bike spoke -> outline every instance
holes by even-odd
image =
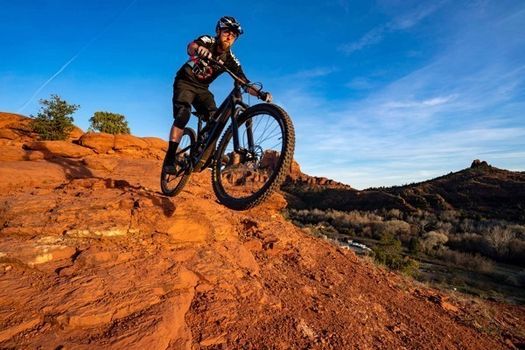
[[[268,114],[258,114],[251,117],[249,123],[247,120],[238,127],[240,151],[236,153],[233,143],[233,136],[229,139],[227,144],[224,148],[223,154],[228,156],[228,164],[219,164],[219,169],[222,187],[229,196],[236,198],[241,198],[248,197],[260,191],[264,185],[272,175],[274,169],[270,166],[268,162],[276,162],[270,159],[275,154],[281,154],[283,146],[282,128],[278,121],[272,116]],[[254,144],[249,146],[248,139],[248,126],[250,123]],[[275,153],[266,153],[270,151]]]

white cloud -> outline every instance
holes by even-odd
[[[320,67],[295,73],[280,80],[275,95],[293,118],[296,129],[296,158],[305,172],[312,175],[329,177],[361,189],[368,187],[398,185],[425,180],[468,167],[473,159],[483,159],[496,166],[521,171],[525,162],[525,121],[523,95],[525,88],[525,66],[522,59],[525,48],[525,37],[508,35],[508,39],[502,39],[502,33],[516,33],[525,19],[525,11],[507,11],[506,16],[501,13],[495,14],[487,10],[485,16],[452,13],[453,18],[439,29],[448,36],[440,39],[445,44],[435,57],[428,57],[427,63],[396,80],[385,84],[375,76],[362,75],[346,84],[348,88],[368,90],[366,97],[347,100],[329,98],[330,92],[324,90],[324,84],[333,90],[331,72],[345,73],[344,68]],[[372,31],[353,44],[353,51],[387,38],[388,31],[412,28],[439,9],[443,3],[426,8],[422,8]]]
[[[424,19],[435,12],[438,9],[446,2],[444,1],[439,1],[428,5],[426,4],[421,6],[415,10],[407,14],[401,16],[395,19],[390,23],[386,26],[392,31],[397,30],[403,30],[408,29],[416,25]]]
[[[383,39],[384,34],[387,29],[387,26],[380,26],[375,28],[374,28],[368,32],[357,41],[352,43],[344,44],[340,46],[340,50],[345,53],[350,54],[354,52],[362,49],[368,46],[370,46],[379,42]]]
[[[364,48],[381,42],[387,34],[392,32],[410,29],[432,14],[443,5],[446,1],[442,1],[427,5],[422,5],[417,9],[393,19],[393,20],[382,25],[373,28],[362,36],[360,39],[354,42],[341,45],[339,49],[346,54],[350,54],[356,51],[358,51]]]

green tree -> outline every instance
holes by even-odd
[[[36,117],[32,115],[31,128],[38,134],[40,139],[45,140],[65,140],[74,128],[72,114],[81,107],[78,105],[70,104],[63,100],[57,95],[53,94],[49,100],[41,99],[39,102],[42,106]]]
[[[130,134],[130,129],[124,115],[108,112],[97,111],[90,119],[90,123],[89,131],[95,130],[100,132],[112,134]]]
[[[402,246],[400,241],[395,236],[390,233],[384,233],[381,237],[380,242],[373,248],[375,260],[379,263],[385,265],[393,270],[398,270],[406,274],[411,275],[416,274],[419,265],[416,261],[408,257],[404,257],[402,253]]]

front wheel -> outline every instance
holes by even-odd
[[[176,174],[167,174],[162,168],[160,183],[163,194],[170,196],[175,196],[181,191],[189,179],[191,174],[191,157],[192,149],[196,141],[196,135],[194,130],[190,128],[185,128],[176,153]],[[165,158],[163,165],[167,162]]]
[[[237,121],[239,142],[236,150],[234,144],[233,129],[231,125],[226,131],[220,141],[216,152],[212,172],[212,182],[214,191],[219,201],[228,207],[235,210],[246,210],[260,203],[282,184],[290,168],[290,164],[293,158],[295,139],[293,124],[287,113],[281,108],[272,104],[258,104],[249,108],[240,115]]]

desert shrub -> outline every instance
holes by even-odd
[[[448,234],[451,232],[453,232],[454,227],[452,223],[439,220],[435,223],[435,230]]]
[[[105,112],[97,111],[90,119],[90,125],[89,130],[112,134],[130,134],[130,129],[124,115],[109,112]]]
[[[525,266],[525,240],[519,239],[514,239],[509,242],[508,255],[508,262],[510,262],[516,264],[520,266]]]
[[[475,233],[465,233],[461,234],[450,235],[447,245],[451,248],[455,250],[459,250],[465,252],[475,252],[480,253],[484,255],[489,255],[490,249],[486,241],[482,235]]]
[[[515,234],[516,238],[518,238],[524,240],[525,240],[525,227],[524,225],[520,225],[514,224],[516,225],[509,225],[508,228],[510,230]]]
[[[366,227],[375,222],[380,222],[382,218],[373,213],[353,211],[348,212],[333,210],[306,209],[300,210],[290,209],[287,213],[288,217],[293,221],[297,221],[303,224],[317,224],[323,222],[330,224],[340,232],[343,233],[351,233],[358,232],[362,233],[366,236],[371,230]]]
[[[401,235],[410,233],[410,224],[404,221],[400,220],[391,220],[383,223],[383,228],[385,232],[388,232],[398,236]]]
[[[440,227],[445,225],[442,223],[440,221],[435,214],[425,211],[419,210],[408,216],[404,220],[413,226],[412,234],[417,234],[422,235],[427,232],[440,230]]]
[[[389,220],[396,219],[403,219],[403,213],[401,210],[397,209],[389,209],[391,210],[386,210],[382,213],[384,218]]]
[[[515,238],[514,233],[507,228],[497,226],[489,229],[487,233],[483,236],[492,251],[491,255],[496,257],[504,257],[508,256],[509,252],[509,242]]]
[[[400,220],[392,220],[388,221],[377,221],[371,223],[372,229],[372,235],[375,239],[379,239],[385,235],[390,235],[398,237],[403,236],[408,236],[411,230],[410,226],[407,222]]]
[[[398,270],[407,274],[414,274],[417,270],[419,266],[416,261],[408,257],[404,257],[402,254],[402,246],[400,241],[391,234],[385,233],[381,238],[378,244],[373,248],[375,261],[388,267],[393,270]]]
[[[489,236],[475,233],[468,233],[451,235],[447,246],[455,250],[459,250],[464,252],[479,253],[494,260],[511,263],[521,266],[525,266],[525,240],[519,239],[513,234],[504,233],[499,237],[497,232],[506,232],[495,229]]]
[[[34,132],[38,134],[41,140],[65,140],[74,128],[72,115],[80,106],[78,105],[70,104],[63,100],[57,95],[52,95],[49,100],[42,99],[38,102],[42,105],[36,117],[31,115],[33,119],[30,124]]]
[[[328,217],[330,220],[331,224],[339,230],[343,230],[346,229],[351,228],[354,226],[352,221],[347,213],[339,211],[331,211],[328,213]]]
[[[346,213],[348,218],[352,223],[356,224],[368,224],[374,222],[383,221],[382,217],[372,212],[351,211]]]
[[[413,255],[417,255],[421,250],[421,243],[419,238],[414,236],[412,236],[408,243],[408,249],[409,253]]]
[[[423,236],[423,240],[421,243],[421,249],[427,253],[432,253],[438,249],[448,241],[448,236],[445,234],[441,232],[437,231],[432,231],[427,233]]]
[[[449,249],[445,247],[443,247],[437,251],[436,256],[447,263],[462,267],[470,271],[478,272],[487,274],[494,270],[494,266],[492,261],[478,254],[473,254],[460,252]]]
[[[473,220],[469,218],[465,218],[459,223],[458,227],[460,232],[476,232],[477,230],[474,220]]]
[[[460,215],[460,212],[453,210],[446,210],[441,212],[440,211],[439,216],[440,220],[451,223],[456,224],[458,223],[461,213]]]

